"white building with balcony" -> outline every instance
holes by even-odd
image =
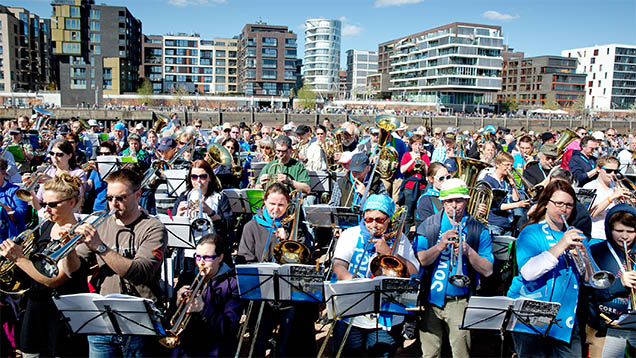
[[[303,83],[311,85],[314,90],[322,97],[334,97],[338,94],[339,80],[340,56],[341,42],[341,34],[342,24],[340,20],[318,19],[308,19],[305,23],[305,45],[303,73]]]
[[[578,58],[576,72],[586,74],[585,97],[585,107],[594,110],[624,110],[631,109],[636,102],[636,45],[607,44],[561,51],[563,57]]]
[[[378,55],[376,51],[370,51],[350,49],[346,51],[346,61],[347,65],[346,76],[346,89],[348,98],[356,99],[357,98],[366,99],[370,96],[371,89],[366,87],[367,75],[372,75],[378,73]]]
[[[504,38],[500,26],[460,23],[453,23],[391,41],[394,45],[390,58],[390,90],[392,99],[406,101],[432,103],[459,111],[473,111],[479,108],[491,108],[496,102],[496,92],[501,89],[503,60],[502,54]]]

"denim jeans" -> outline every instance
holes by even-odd
[[[512,335],[514,346],[519,358],[529,357],[536,358],[564,357],[562,358],[578,357],[582,357],[582,344],[578,324],[574,328],[571,340],[569,344],[559,340],[549,337],[543,337],[539,335],[533,334],[513,332]]]
[[[105,335],[88,335],[89,349],[89,357],[94,358],[100,358],[123,357],[131,358],[136,357],[143,357],[147,355],[144,349],[145,337],[143,336],[127,336]]]
[[[380,329],[365,329],[352,326],[343,349],[343,356],[348,357],[364,356],[375,357],[391,357],[395,355],[397,349],[402,343],[403,339],[401,335],[402,325],[392,327],[390,331]],[[333,349],[332,356],[336,355],[343,339],[349,323],[338,321],[334,330]]]

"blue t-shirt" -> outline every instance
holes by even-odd
[[[451,254],[451,244],[447,246],[438,257],[433,264],[431,283],[431,292],[435,290],[438,291],[442,289],[441,284],[448,281],[448,276],[443,271],[444,262],[448,262]],[[479,246],[477,249],[479,256],[484,257],[492,263],[494,263],[494,257],[492,251],[491,237],[487,229],[483,229],[479,238]],[[466,296],[469,292],[467,287],[461,288],[450,284],[445,284],[445,296],[453,297],[460,296]],[[429,249],[429,239],[424,235],[417,235],[413,243],[413,248],[415,253]],[[437,244],[443,233],[456,227],[452,225],[445,212],[441,219],[440,233],[436,241]],[[465,240],[467,234],[466,215],[462,219],[461,224],[462,230],[462,234]],[[467,271],[468,259],[465,255],[462,260],[464,275]],[[434,303],[429,295],[428,302]],[[423,270],[420,270],[420,275],[422,274]],[[450,275],[455,274],[452,271]]]
[[[107,188],[107,183],[101,180],[99,173],[97,171],[93,170],[90,175],[89,180],[91,180],[93,184],[93,189],[96,195],[93,207],[93,210],[96,211],[106,210],[107,204],[106,197],[105,199]]]
[[[505,199],[498,203],[493,202],[491,208],[488,218],[488,224],[491,225],[499,226],[506,229],[511,227],[513,216],[512,210],[501,210],[501,203],[512,203],[512,187],[505,179],[501,182],[488,174],[483,180],[489,184],[493,190],[497,189],[502,190],[507,192]]]

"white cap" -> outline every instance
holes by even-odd
[[[604,133],[600,131],[596,131],[592,133],[592,137],[596,139],[597,140],[603,140],[604,138]]]
[[[88,120],[88,125],[92,127],[93,126],[99,126],[99,124],[96,120],[92,119],[90,120]]]
[[[282,127],[282,131],[292,131],[293,129],[291,125],[290,124],[286,124]]]
[[[144,129],[144,127],[142,123],[138,123],[135,128],[138,129]]]
[[[346,164],[350,162],[352,158],[354,153],[350,151],[346,151],[342,153],[340,159],[337,161],[342,164]]]

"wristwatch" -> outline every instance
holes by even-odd
[[[102,254],[103,254],[108,250],[108,246],[106,246],[106,245],[102,243],[97,247],[96,252],[101,255]]]

